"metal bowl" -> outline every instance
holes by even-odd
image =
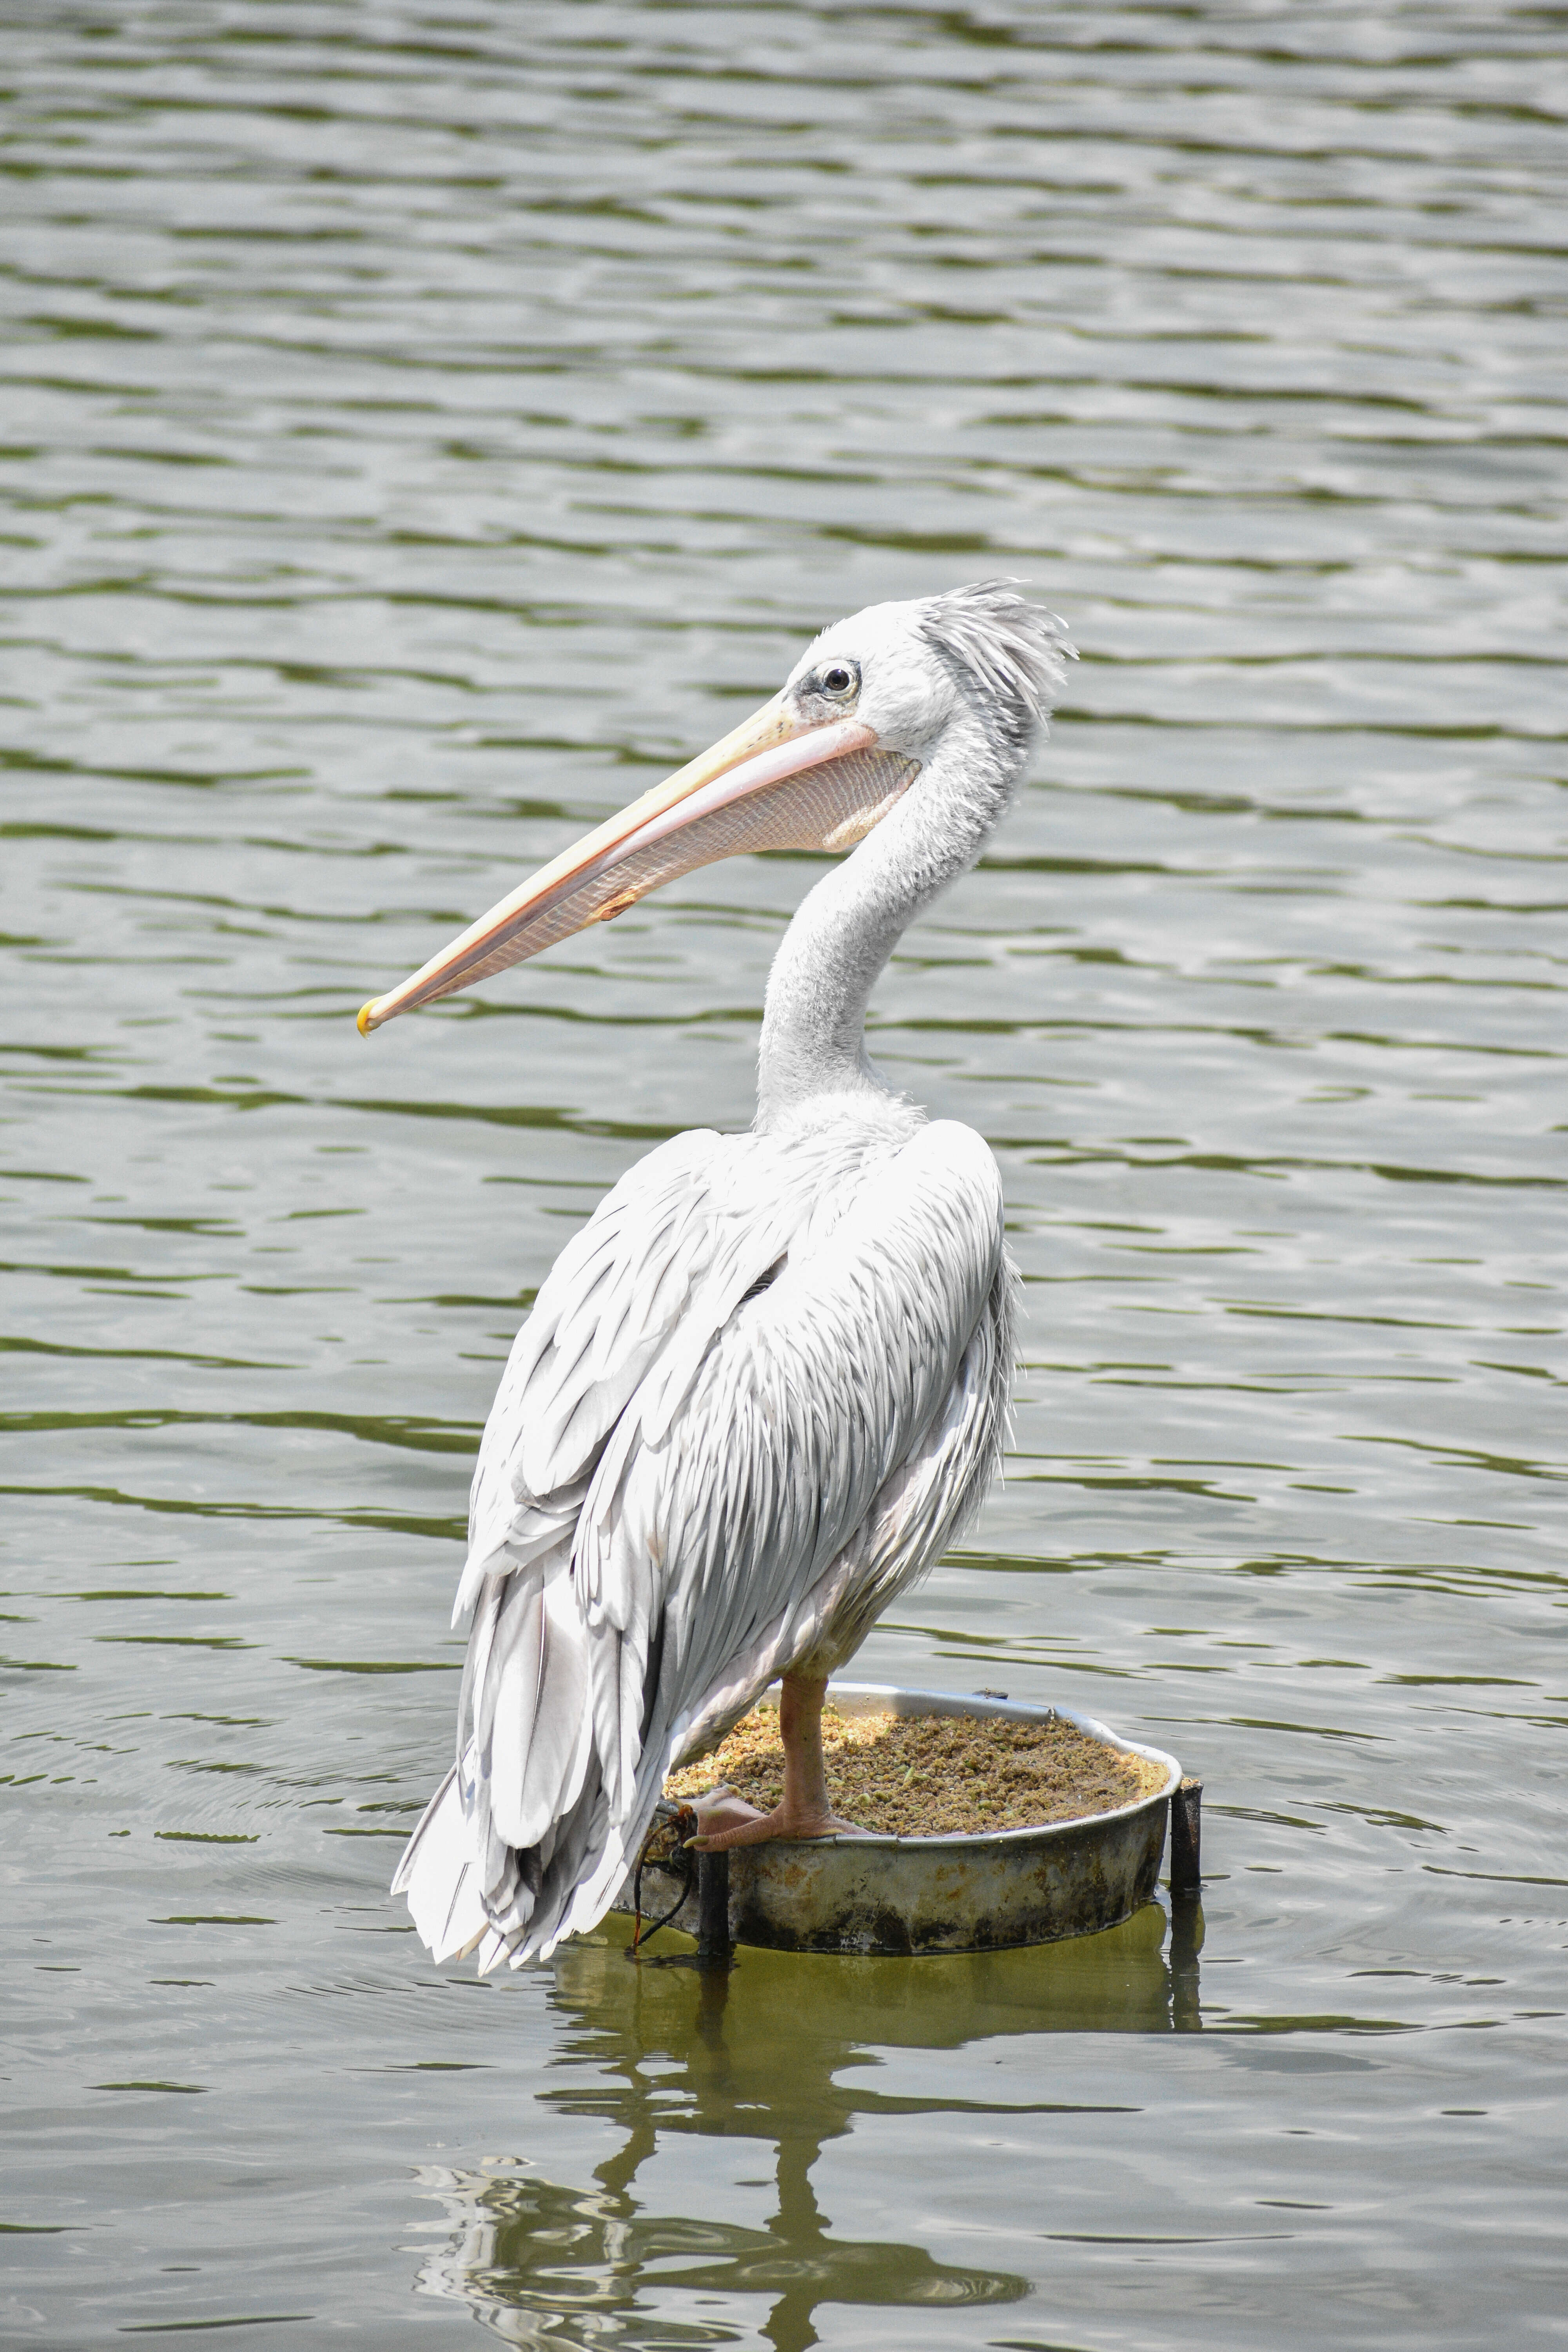
[[[1164,1785],[1125,1807],[1073,1820],[991,1833],[911,1837],[879,1835],[790,1841],[731,1849],[728,1855],[729,1941],[782,1950],[892,1956],[975,1951],[1045,1943],[1109,1928],[1138,1911],[1152,1896],[1163,1849],[1168,1805],[1183,1777],[1177,1759],[1071,1709],[1016,1703],[998,1697],[834,1681],[828,1697],[843,1716],[890,1711],[900,1716],[956,1716],[1026,1722],[1063,1721],[1116,1749],[1154,1761],[1165,1769]],[[700,1925],[696,1885],[668,1923],[695,1937]],[[670,1878],[645,1872],[644,1907],[664,1912]],[[615,1907],[632,1908],[629,1884]]]

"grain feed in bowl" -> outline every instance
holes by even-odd
[[[1164,1790],[1167,1766],[1110,1747],[1061,1718],[1025,1722],[997,1717],[840,1715],[829,1700],[822,1717],[823,1747],[832,1803],[838,1814],[871,1832],[905,1838],[989,1834],[1113,1811]],[[723,1787],[765,1811],[783,1798],[783,1757],[776,1705],[763,1705],[746,1717],[713,1751],[668,1776],[666,1795],[686,1801]]]

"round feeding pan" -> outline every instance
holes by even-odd
[[[1072,1710],[1008,1701],[998,1697],[833,1681],[827,1696],[841,1715],[958,1716],[1022,1722],[1065,1721],[1092,1738],[1165,1768],[1163,1785],[1120,1809],[1035,1827],[925,1837],[871,1835],[770,1843],[730,1850],[728,1861],[728,1942],[778,1949],[889,1956],[963,1952],[1044,1943],[1108,1928],[1129,1917],[1152,1898],[1163,1853],[1169,1801],[1183,1778],[1176,1759]],[[644,1913],[664,1914],[677,1880],[651,1864],[644,1874]],[[696,1880],[668,1924],[694,1936],[719,1924],[701,1917]],[[629,1881],[615,1907],[632,1909]]]

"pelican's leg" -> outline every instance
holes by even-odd
[[[691,1842],[699,1851],[715,1851],[776,1839],[805,1839],[839,1834],[862,1834],[858,1826],[835,1815],[829,1801],[822,1750],[821,1720],[826,1677],[785,1674],[781,1682],[780,1726],[784,1764],[782,1801],[768,1813],[761,1813],[728,1790],[696,1801],[700,1833]]]

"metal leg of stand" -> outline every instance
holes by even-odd
[[[731,1952],[729,1922],[729,1900],[730,1858],[727,1851],[698,1854],[698,1958],[703,1960],[728,1961]]]
[[[1201,1892],[1201,1815],[1202,1782],[1189,1776],[1184,1779],[1171,1799],[1170,1890],[1173,1895],[1196,1895]]]

